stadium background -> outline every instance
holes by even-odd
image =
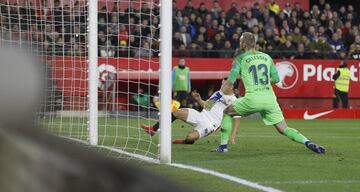
[[[352,80],[350,88],[350,108],[358,108],[360,104],[359,82],[360,76],[360,65],[356,59],[360,59],[360,42],[358,6],[355,1],[340,2],[336,1],[275,1],[280,7],[278,14],[266,8],[268,1],[239,1],[227,0],[219,1],[219,5],[223,11],[214,11],[213,2],[196,0],[191,1],[179,0],[173,2],[173,53],[174,59],[173,66],[177,65],[177,57],[187,57],[187,64],[191,70],[193,88],[205,95],[211,87],[219,88],[220,79],[224,77],[229,69],[234,55],[238,54],[238,40],[242,31],[253,31],[259,40],[257,48],[270,54],[277,63],[288,63],[294,72],[290,75],[284,77],[284,83],[293,85],[286,87],[273,86],[279,98],[279,102],[283,109],[292,109],[331,108],[333,93],[333,81],[331,77],[341,59],[347,59],[352,72]],[[70,85],[77,90],[86,90],[88,84],[77,82],[78,77],[86,77],[87,73],[76,71],[74,72],[63,66],[71,66],[79,68],[86,68],[84,53],[85,38],[81,36],[85,29],[81,27],[81,23],[85,22],[85,10],[80,10],[78,21],[80,27],[60,29],[56,23],[59,16],[57,11],[62,10],[63,17],[66,13],[61,5],[66,7],[83,3],[75,1],[43,1],[38,0],[32,1],[34,8],[30,12],[40,18],[48,18],[47,23],[37,23],[27,30],[26,26],[16,34],[13,24],[22,23],[22,19],[11,19],[11,36],[13,40],[22,35],[28,36],[33,42],[42,41],[45,47],[41,48],[48,57],[49,64],[58,69],[53,74],[57,80],[57,85],[64,95],[64,109],[74,103],[80,103],[79,107],[85,106],[86,91],[76,92],[62,88]],[[156,71],[158,67],[156,61],[158,45],[155,41],[148,53],[140,53],[128,44],[142,47],[143,38],[135,38],[139,35],[145,37],[152,33],[154,39],[158,35],[159,31],[150,32],[150,28],[143,26],[141,30],[129,28],[128,22],[142,22],[149,19],[145,17],[141,19],[135,15],[131,15],[127,2],[118,3],[99,1],[99,64],[110,64],[116,66],[118,86],[134,93],[138,92],[131,86],[123,81],[127,76],[127,70],[143,71],[143,77],[134,75],[133,79],[147,81],[150,74],[150,83],[157,84]],[[125,94],[117,94],[116,99],[116,105],[112,105],[113,110],[131,110],[128,104],[132,99]],[[65,39],[34,38],[34,36],[42,36],[49,26],[53,27],[58,34],[65,33]],[[130,69],[127,62],[121,62],[122,58],[137,56],[141,57],[154,58],[151,66],[141,61],[131,60]],[[7,10],[3,5],[1,13],[5,16],[10,16],[28,13],[23,10]],[[145,8],[146,0],[141,3],[134,1],[132,5],[134,9],[146,13],[150,11],[149,7]],[[68,45],[70,40],[69,34],[77,31],[80,37],[76,38],[77,49]],[[115,23],[120,25],[119,31],[113,32],[105,29]],[[2,4],[20,4],[26,1],[10,0]],[[145,92],[151,95],[155,94],[157,90],[150,90],[144,85]],[[180,38],[182,34],[190,35],[190,39],[186,40]],[[112,12],[120,13],[117,18],[113,18]],[[154,19],[150,25],[155,25],[159,22]],[[108,48],[114,51],[110,58]],[[185,31],[181,32],[182,25],[186,27]],[[6,27],[8,23],[5,21],[1,24]],[[158,15],[158,10],[154,9],[154,14]],[[244,91],[240,86],[240,96]],[[325,39],[322,43],[319,39]],[[105,40],[102,35],[106,36]]]
[[[269,127],[264,127],[261,121],[244,119],[241,123],[241,127],[236,145],[231,146],[229,154],[213,154],[208,151],[219,144],[219,133],[215,133],[191,146],[173,146],[173,162],[189,164],[221,172],[287,191],[360,191],[359,164],[360,155],[358,151],[360,125],[358,120],[318,120],[314,121],[294,120],[287,121],[291,126],[298,127],[301,132],[327,147],[328,153],[323,156],[314,155],[305,148],[289,141]],[[67,110],[86,109],[86,99],[87,83],[80,82],[78,76],[85,80],[87,76],[86,70],[77,70],[86,68],[86,39],[81,37],[87,30],[81,27],[86,21],[85,5],[79,7],[84,10],[77,12],[79,17],[75,21],[65,20],[70,27],[63,30],[56,27],[59,23],[55,10],[62,10],[61,18],[67,18],[70,8],[62,9],[61,4],[47,5],[43,2],[34,1],[35,9],[28,11],[21,4],[26,1],[4,0],[1,4],[1,38],[6,39],[9,35],[14,42],[19,35],[40,46],[41,53],[47,57],[49,66],[54,66],[53,76],[60,91],[63,85],[62,94],[64,100],[59,108]],[[332,89],[333,81],[327,81],[340,61],[340,57],[345,55],[350,58],[349,63],[353,68],[353,79],[350,92],[351,96],[350,105],[354,108],[358,107],[359,93],[359,65],[357,48],[358,24],[357,1],[325,1],[331,5],[332,12],[342,13],[339,26],[342,40],[335,42],[341,47],[337,51],[321,50],[316,55],[310,45],[313,40],[303,41],[306,51],[300,55],[295,45],[285,48],[283,43],[290,37],[282,34],[279,45],[274,46],[275,35],[270,37],[267,42],[276,49],[266,51],[274,57],[276,62],[292,62],[298,71],[298,80],[294,86],[298,91],[275,88],[285,113],[294,114],[294,118],[303,118],[304,110],[319,107],[331,108]],[[99,52],[99,64],[114,62],[118,76],[116,80],[118,87],[136,93],[137,86],[124,83],[123,77],[131,76],[130,80],[141,81],[146,92],[155,96],[157,89],[148,90],[149,84],[157,86],[157,52],[145,55],[146,63],[139,57],[132,58],[137,54],[138,48],[132,50],[126,43],[135,43],[144,39],[132,39],[130,34],[107,32],[99,30],[110,40],[109,44],[101,39],[99,49],[106,52]],[[226,47],[213,50],[193,50],[183,46],[175,37],[174,58],[173,65],[177,65],[177,56],[186,56],[187,64],[192,68],[193,87],[206,93],[209,85],[219,86],[220,79],[225,75],[231,64],[231,59],[237,47],[222,51]],[[114,147],[131,149],[131,147],[139,145],[139,139],[131,141],[132,137],[151,138],[145,133],[127,127],[139,127],[141,123],[151,123],[147,119],[137,116],[132,119],[110,118],[98,117],[104,124],[100,125],[102,143]],[[253,189],[207,175],[180,169],[171,169],[164,165],[136,165],[172,177],[176,181],[208,191],[253,191]],[[50,112],[50,118],[40,118],[50,124],[63,131],[65,135],[87,140],[86,119],[74,117],[66,118],[53,116]],[[107,14],[113,11],[113,3],[108,4],[108,8],[103,9],[104,3],[100,3],[99,18],[104,18],[103,26],[113,26],[112,18]],[[115,109],[122,111],[132,110],[129,104],[129,94],[117,94]],[[177,120],[173,125],[173,138],[183,137],[191,127]],[[14,168],[6,162],[16,162],[10,159],[1,162],[8,172],[2,172],[2,178],[12,178]],[[351,110],[338,110],[333,115],[338,118],[343,114],[351,114],[345,118],[359,118],[357,109]],[[315,34],[321,35],[322,26],[327,31],[326,25],[317,16]],[[302,10],[312,9],[319,1],[309,1],[308,9],[302,5],[308,1],[301,1]],[[349,4],[354,5],[355,10],[350,17],[342,11],[348,9]],[[7,18],[11,18],[12,24],[21,24],[26,20],[23,30],[8,23]],[[13,154],[14,149],[2,144],[5,154]],[[277,19],[275,28],[281,32],[282,20]],[[296,75],[285,78],[286,84],[292,84]],[[313,109],[308,113],[320,113],[331,109]],[[176,8],[181,10],[186,1],[177,1]],[[40,163],[38,168],[51,175],[57,175],[44,169],[44,164]],[[38,18],[30,28],[28,16]],[[119,154],[102,150],[107,155],[119,158]],[[50,37],[46,37],[47,25],[53,30]],[[126,24],[128,20],[120,20],[121,14],[118,21],[114,20],[116,24]],[[308,81],[302,83],[306,68]],[[20,157],[22,164],[29,166],[29,162]],[[133,76],[129,69],[142,72]],[[7,4],[20,3],[7,10]],[[194,0],[193,4],[197,10],[200,2]],[[237,34],[234,38],[234,46],[238,45]],[[72,43],[69,33],[77,37]],[[213,39],[206,38],[206,43],[214,43]],[[350,19],[351,29],[344,25]],[[163,185],[162,179],[155,179],[159,185]],[[62,1],[71,5],[78,1]],[[127,37],[125,43],[118,40],[123,37]],[[304,36],[309,39],[308,32],[304,30]],[[26,132],[34,132],[25,125]],[[15,165],[16,170],[22,170],[21,166]],[[226,11],[230,4],[222,5]],[[62,39],[55,35],[57,33],[66,38]],[[326,43],[333,43],[330,36]],[[338,4],[345,4],[345,9],[341,8]],[[307,23],[314,26],[311,18]],[[130,145],[121,142],[130,140]],[[124,135],[128,137],[107,137]],[[135,147],[135,152],[143,148]],[[48,160],[48,152],[43,157]],[[296,57],[302,57],[307,60],[300,60]],[[127,66],[121,67],[125,60]],[[175,27],[174,34],[180,29]],[[107,49],[113,50],[113,56]],[[92,174],[98,180],[98,174]],[[139,187],[139,180],[134,180]],[[136,9],[141,5],[135,3]],[[47,23],[41,21],[46,17]],[[227,40],[233,38],[225,35]],[[15,138],[12,143],[18,143]],[[50,146],[44,143],[40,146]],[[130,12],[123,11],[129,16]],[[294,2],[290,0],[292,8]],[[225,58],[211,58],[216,56]],[[46,176],[45,183],[49,181]],[[146,177],[146,181],[152,181]],[[151,63],[152,69],[148,68]]]

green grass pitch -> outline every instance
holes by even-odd
[[[296,128],[308,138],[326,147],[327,151],[326,155],[319,155],[312,152],[300,144],[296,143],[281,135],[272,126],[264,126],[261,120],[249,120],[245,119],[241,121],[236,145],[231,145],[228,153],[221,154],[211,153],[210,150],[219,144],[220,136],[219,131],[191,145],[173,145],[172,152],[173,162],[192,165],[213,170],[252,181],[257,183],[284,191],[294,191],[298,192],[321,191],[360,191],[360,120],[316,120],[312,121],[296,120],[288,120],[289,126]],[[100,144],[118,147],[124,150],[156,157],[158,136],[150,137],[141,130],[136,128],[142,123],[152,123],[145,119],[135,120],[128,120],[111,118],[98,120],[100,125],[106,122],[107,126],[100,126],[99,135]],[[149,171],[159,174],[192,188],[196,191],[212,192],[257,191],[257,190],[215,177],[203,174],[171,167],[164,165],[159,165],[135,162],[135,164]],[[58,132],[70,136],[83,139],[86,137],[86,129],[78,119],[77,123],[70,119],[62,119],[62,123],[57,123],[59,119],[44,121],[46,125],[53,124],[49,131]],[[192,127],[178,120],[172,124],[173,139],[183,138]],[[127,129],[128,124],[133,128]],[[111,154],[117,158],[118,154]]]

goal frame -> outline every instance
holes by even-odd
[[[160,46],[160,58],[159,81],[160,87],[159,91],[160,95],[160,150],[159,159],[161,163],[171,163],[171,107],[172,83],[171,79],[172,63],[172,1],[166,0],[160,0]],[[98,36],[97,32],[98,30],[98,0],[88,0],[88,37],[89,41],[88,48],[88,81],[89,85],[88,90],[88,104],[89,102],[88,116],[89,144],[93,146],[98,146],[98,102],[97,81],[99,76],[97,71],[98,61],[98,48],[97,44]]]

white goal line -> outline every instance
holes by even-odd
[[[264,186],[258,183],[247,180],[237,177],[233,176],[223,173],[212,170],[194,166],[176,163],[172,163],[168,164],[165,165],[167,165],[178,168],[185,169],[217,177],[226,180],[234,182],[239,184],[245,186],[256,189],[266,192],[282,192],[281,190],[270,187]],[[91,146],[93,147],[97,147],[106,149],[121,154],[151,163],[158,164],[160,163],[160,161],[156,159],[137,154],[130,153],[123,150],[111,147],[100,145],[96,145],[98,146]],[[72,140],[76,142],[77,142],[88,145],[86,141],[69,137],[59,136],[59,137]]]

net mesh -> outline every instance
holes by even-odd
[[[158,120],[158,112],[153,103],[158,91],[159,47],[159,2],[155,0],[140,0],[136,1],[128,0],[108,1],[98,0],[98,83],[98,123],[99,145],[107,146],[131,153],[158,159],[158,136],[151,137],[141,129],[141,123],[150,125]],[[46,98],[42,99],[42,104],[38,119],[52,134],[88,141],[88,112],[89,108],[88,99],[88,43],[92,39],[88,39],[87,22],[88,17],[87,1],[81,0],[0,0],[0,34],[1,42],[16,44],[31,49],[33,53],[42,63],[47,82]],[[129,155],[119,155],[123,157],[129,159]]]

